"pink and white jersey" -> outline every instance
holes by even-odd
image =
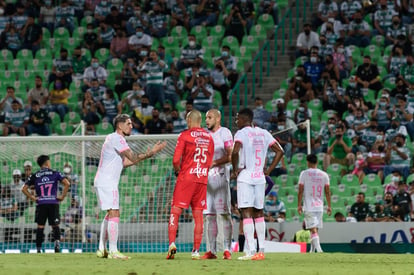
[[[234,141],[243,144],[239,153],[239,168],[242,169],[237,179],[239,182],[243,182],[251,184],[265,184],[264,166],[265,164],[268,148],[277,142],[269,132],[259,127],[245,127],[237,131],[234,137]]]
[[[95,178],[94,183],[94,187],[118,186],[120,178],[121,173],[123,168],[123,160],[120,154],[122,152],[129,149],[129,147],[124,137],[116,133],[112,133],[107,136],[104,143],[102,147],[99,165]]]
[[[329,177],[327,173],[319,169],[309,168],[308,170],[302,171],[300,175],[298,184],[304,186],[303,199],[303,210],[309,212],[318,212],[323,211],[324,194],[324,190],[325,186],[330,184],[329,181]]]
[[[216,160],[221,158],[227,154],[226,151],[227,148],[232,148],[233,146],[233,138],[232,134],[229,129],[224,127],[220,127],[217,131],[213,132],[209,131],[213,139],[214,143],[214,153],[213,160]],[[225,173],[225,169],[226,165],[221,165],[223,166],[217,167],[217,166],[209,170],[209,175],[216,174],[220,173],[221,174]]]

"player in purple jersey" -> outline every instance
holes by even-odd
[[[53,230],[53,235],[55,242],[55,253],[60,253],[60,230],[59,225],[60,221],[59,214],[59,202],[63,201],[69,189],[70,183],[68,179],[63,176],[60,172],[51,169],[51,163],[48,155],[42,155],[38,157],[37,162],[40,167],[40,170],[30,175],[28,179],[23,187],[22,191],[28,198],[37,203],[35,217],[35,221],[37,224],[36,242],[37,252],[41,254],[41,249],[44,238],[44,230],[46,219]],[[58,184],[60,183],[64,185],[62,194],[58,195]],[[30,193],[29,188],[35,188],[35,195]]]

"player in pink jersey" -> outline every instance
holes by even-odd
[[[239,257],[239,260],[264,260],[265,223],[263,214],[265,191],[265,175],[269,175],[276,166],[283,156],[283,150],[280,145],[269,132],[261,128],[252,126],[253,118],[253,111],[247,108],[240,111],[236,118],[236,124],[239,129],[234,136],[234,146],[232,154],[232,166],[233,164],[232,178],[237,178],[237,201],[238,205],[241,210],[243,219],[243,229],[247,243],[247,252],[245,256]],[[268,148],[271,148],[276,154],[268,168],[264,170]],[[256,253],[254,238],[254,233],[256,229],[259,247],[259,253]]]
[[[311,233],[311,247],[310,252],[323,252],[320,245],[318,232],[318,228],[322,228],[323,224],[322,222],[324,207],[324,192],[326,197],[328,207],[327,208],[327,214],[331,216],[331,200],[329,186],[329,177],[327,173],[317,168],[317,155],[311,154],[307,156],[307,163],[308,169],[302,171],[299,178],[298,203],[298,212],[300,215],[304,212],[304,220],[306,225],[306,229],[310,229]],[[303,200],[303,208],[302,205],[302,198]]]
[[[132,128],[132,123],[130,117],[125,114],[119,114],[114,119],[114,124],[115,132],[107,136],[102,147],[99,165],[95,178],[94,185],[101,210],[107,211],[101,226],[99,245],[97,256],[101,258],[122,259],[130,258],[120,253],[117,248],[118,232],[118,228],[120,215],[119,208],[119,197],[118,186],[122,169],[138,163],[143,160],[151,157],[155,154],[160,151],[166,146],[166,142],[158,142],[150,149],[145,153],[137,153],[132,151],[126,142],[125,137],[130,135]],[[109,254],[106,249],[106,241],[109,240]]]
[[[231,161],[231,155],[233,147],[233,136],[229,129],[221,126],[221,113],[216,109],[210,109],[206,115],[206,125],[213,138],[214,144],[214,153],[213,162],[209,172],[207,188],[207,210],[203,212],[206,216],[207,225],[206,227],[210,249],[201,259],[216,259],[217,248],[216,243],[218,232],[217,219],[217,215],[221,216],[223,223],[223,227],[219,230],[223,232],[224,240],[224,250],[223,259],[231,259],[232,223],[230,213],[230,189],[229,185],[230,175],[230,169],[229,165]]]
[[[206,198],[208,174],[213,161],[214,147],[214,142],[210,134],[205,130],[201,128],[201,113],[196,110],[192,110],[186,117],[188,129],[182,132],[178,138],[173,158],[173,167],[177,175],[176,185],[174,190],[171,211],[168,228],[169,244],[167,259],[174,259],[177,250],[175,242],[179,218],[183,210],[191,206],[194,223],[194,240],[192,256],[193,259],[200,259],[199,250],[201,244],[203,232],[203,212],[206,208]]]

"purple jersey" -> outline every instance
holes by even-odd
[[[57,204],[60,202],[57,200],[58,188],[58,184],[63,180],[64,176],[59,172],[46,168],[44,168],[33,174],[29,177],[26,183],[29,187],[34,187],[36,192],[37,200],[37,205],[50,204]]]

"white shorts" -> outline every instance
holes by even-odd
[[[246,183],[244,182],[239,182],[238,180],[237,185],[237,200],[238,208],[246,208],[253,207],[257,209],[263,209],[264,207],[265,188],[265,184],[254,184],[256,185]]]
[[[114,209],[119,210],[119,195],[118,188],[116,187],[95,187],[97,197],[98,201],[98,205],[100,206],[101,210],[107,210]]]
[[[304,211],[304,218],[306,229],[317,228],[322,228],[323,226],[323,212],[308,212]]]
[[[230,193],[229,182],[225,174],[215,174],[209,176],[208,180],[207,189],[207,208],[204,212],[204,214],[230,214]]]

